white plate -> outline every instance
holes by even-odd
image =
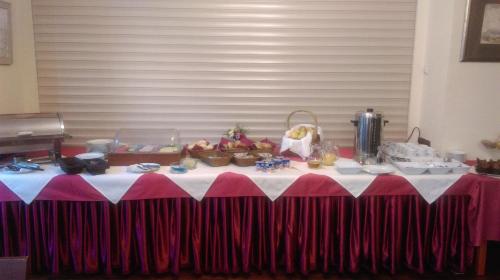
[[[103,153],[95,152],[92,152],[88,153],[84,153],[76,155],[75,157],[82,160],[102,159],[104,159],[104,155]]]
[[[160,169],[160,165],[156,163],[143,163],[139,164],[134,164],[127,167],[127,172],[134,173],[149,173],[158,171]],[[141,168],[140,165],[147,167],[149,168],[147,169]]]
[[[86,142],[86,143],[90,145],[109,145],[113,143],[115,141],[112,139],[93,139]]]
[[[384,165],[365,165],[362,170],[368,173],[376,175],[389,174],[395,172],[395,170],[392,166]]]
[[[357,162],[353,160],[351,160],[339,159],[339,160],[335,162],[335,167],[338,172],[345,175],[351,175],[360,173],[362,169],[362,166]]]
[[[30,169],[22,168],[18,171],[15,171],[10,169],[6,167],[4,167],[0,169],[1,173],[8,174],[24,174],[33,172],[35,170]]]

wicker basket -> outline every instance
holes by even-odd
[[[226,166],[227,164],[228,166],[231,161],[232,156],[228,153],[217,151],[212,151],[209,153],[204,153],[200,155],[201,157],[200,159],[207,164],[213,167]]]
[[[251,155],[252,154],[258,159],[262,159],[262,157],[258,154],[267,153],[271,154],[271,156],[274,156],[275,155],[272,150],[262,149],[259,150],[255,150],[251,151]]]
[[[312,137],[312,144],[316,144],[320,142],[320,136],[318,133],[318,119],[316,115],[310,111],[304,110],[297,110],[290,113],[287,118],[286,123],[287,130],[290,130],[291,128],[290,122],[293,115],[294,115],[297,113],[305,113],[312,117],[314,123],[313,124],[315,128]]]
[[[188,152],[191,157],[194,158],[200,159],[204,154],[209,154],[214,152],[215,151],[214,149],[208,150],[195,150],[187,149]]]
[[[250,153],[251,157],[244,158],[240,158],[233,156],[232,159],[233,163],[238,166],[242,167],[255,166],[257,159],[258,159],[257,156],[251,154]]]
[[[248,153],[249,151],[248,149],[242,148],[234,148],[230,149],[226,149],[225,152],[230,154],[233,155],[236,153]]]
[[[272,148],[265,148],[263,149],[255,149],[251,151],[253,154],[264,153],[269,153],[274,155],[274,149]]]

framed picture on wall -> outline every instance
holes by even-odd
[[[469,61],[500,62],[500,0],[468,0],[468,4],[464,29],[464,33],[462,53],[462,61]]]
[[[12,64],[12,39],[11,24],[10,3],[5,2],[0,0],[0,64]]]

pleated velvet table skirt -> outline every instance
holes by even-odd
[[[444,195],[431,205],[426,202],[417,194],[406,195],[362,196],[358,198],[346,196],[304,197],[284,196],[273,202],[262,196],[236,197],[207,197],[200,202],[188,197],[124,200],[115,205],[106,201],[61,201],[37,200],[28,206],[21,201],[0,201],[0,251],[3,256],[29,255],[30,268],[33,273],[116,273],[120,274],[139,273],[147,274],[164,273],[178,273],[184,269],[198,273],[222,273],[227,274],[257,271],[297,273],[307,274],[311,272],[355,272],[366,270],[375,273],[383,271],[394,273],[402,269],[410,269],[418,272],[452,270],[463,273],[472,263],[474,249],[469,241],[468,216],[471,200],[469,195]]]

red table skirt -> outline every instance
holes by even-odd
[[[0,201],[0,249],[3,256],[29,255],[32,272],[121,273],[177,273],[184,268],[200,273],[232,273],[256,271],[278,271],[308,273],[313,271],[328,272],[356,272],[363,268],[374,273],[384,270],[394,273],[403,268],[408,268],[421,273],[425,270],[441,271],[448,268],[462,273],[472,264],[473,248],[468,240],[467,212],[470,207],[470,196],[446,195],[429,205],[419,195],[388,195],[384,196],[362,196],[356,199],[348,196],[310,197],[282,197],[273,203],[266,197],[209,197],[200,202],[187,198],[165,198],[122,201],[116,205],[102,201],[56,201],[38,200],[29,205],[16,201]]]

